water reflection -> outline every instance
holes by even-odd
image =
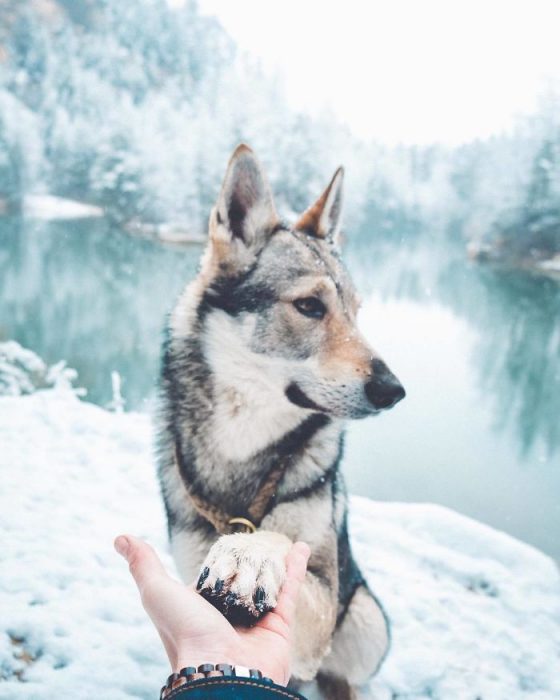
[[[480,383],[483,389],[494,401],[497,426],[512,427],[518,436],[522,453],[527,454],[535,447],[541,444],[549,457],[558,451],[560,439],[560,286],[552,280],[533,278],[511,272],[484,276],[482,281],[493,302],[494,310],[484,305],[474,311],[473,317],[481,331],[475,361],[480,368]]]
[[[134,239],[112,229],[107,222],[96,220],[76,222],[25,223],[20,219],[0,219],[0,292],[2,299],[0,318],[0,339],[12,338],[35,351],[50,363],[64,359],[79,372],[80,383],[87,388],[89,400],[105,405],[111,398],[110,371],[117,370],[124,379],[123,392],[129,408],[138,407],[153,391],[158,364],[160,339],[163,320],[184,281],[194,275],[199,255],[197,250],[190,253],[164,248],[150,241]]]
[[[409,398],[386,417],[353,425],[349,436],[347,469],[351,488],[372,497],[400,500],[428,500],[444,503],[503,528],[559,556],[560,509],[556,496],[560,483],[560,285],[551,280],[468,264],[462,249],[452,249],[422,234],[399,241],[350,241],[346,256],[358,286],[370,307],[366,329],[375,343],[382,336],[390,365],[405,379]],[[129,408],[139,408],[154,391],[163,321],[183,283],[194,276],[201,250],[170,250],[150,241],[132,238],[101,221],[42,223],[0,218],[0,339],[12,338],[39,353],[49,364],[64,358],[77,371],[92,400],[105,406],[111,399],[111,371],[116,370],[123,376],[123,392]]]
[[[361,286],[371,292],[377,291],[386,299],[411,299],[423,305],[437,303],[449,309],[476,330],[477,339],[471,359],[472,378],[479,388],[481,401],[493,403],[496,429],[508,429],[517,438],[520,452],[526,455],[534,448],[542,448],[548,458],[559,451],[560,443],[560,284],[554,280],[517,271],[486,267],[465,261],[463,250],[451,248],[420,239],[410,245],[380,246],[379,250],[367,253],[359,246],[350,255],[350,265]]]

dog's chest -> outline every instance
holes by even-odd
[[[279,440],[284,435],[295,428],[302,420],[302,410],[289,404],[279,407],[278,397],[264,387],[256,380],[241,387],[231,383],[221,386],[217,383],[215,392],[216,396],[213,416],[209,428],[212,434],[212,440],[216,454],[224,460],[238,462],[248,460]]]

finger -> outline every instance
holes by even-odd
[[[292,624],[295,612],[298,595],[301,586],[305,578],[307,568],[307,564],[311,551],[308,545],[303,542],[298,542],[293,545],[286,558],[286,579],[278,597],[278,601],[274,612],[281,617],[289,628]]]
[[[140,539],[129,535],[117,537],[114,543],[115,548],[128,562],[130,571],[142,596],[143,596],[147,586],[153,581],[159,579],[167,579],[168,577],[166,572],[154,549],[147,543]]]

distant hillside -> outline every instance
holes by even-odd
[[[46,192],[99,205],[118,221],[168,222],[196,232],[203,229],[230,151],[242,139],[253,145],[267,168],[283,213],[302,210],[317,196],[340,161],[348,167],[346,221],[352,240],[397,242],[420,233],[434,237],[448,237],[469,248],[474,257],[514,261],[543,261],[560,253],[560,98],[549,94],[535,115],[519,122],[515,132],[451,149],[440,146],[391,148],[361,142],[330,116],[313,119],[289,109],[278,81],[266,75],[240,51],[215,18],[202,15],[194,0],[174,11],[162,0],[0,0],[0,212],[17,204],[23,194]]]
[[[0,20],[3,63],[0,75],[0,194],[15,200],[22,192],[43,191],[100,204],[120,219],[137,218],[156,221],[183,219],[195,227],[203,226],[230,151],[242,139],[251,141],[263,159],[275,164],[271,179],[282,188],[286,205],[295,208],[306,207],[327,174],[320,143],[310,120],[287,109],[281,91],[244,58],[216,20],[200,14],[194,1],[179,10],[170,10],[165,0],[81,0],[73,1],[5,0],[0,5]]]

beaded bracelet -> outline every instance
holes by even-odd
[[[259,680],[269,683],[273,683],[272,679],[263,676],[261,672],[257,669],[251,669],[241,666],[233,666],[229,664],[221,663],[215,665],[207,663],[196,667],[192,666],[182,668],[178,673],[172,673],[168,678],[166,683],[162,688],[160,694],[160,700],[164,700],[171,691],[183,686],[192,681],[214,677],[244,677]]]

